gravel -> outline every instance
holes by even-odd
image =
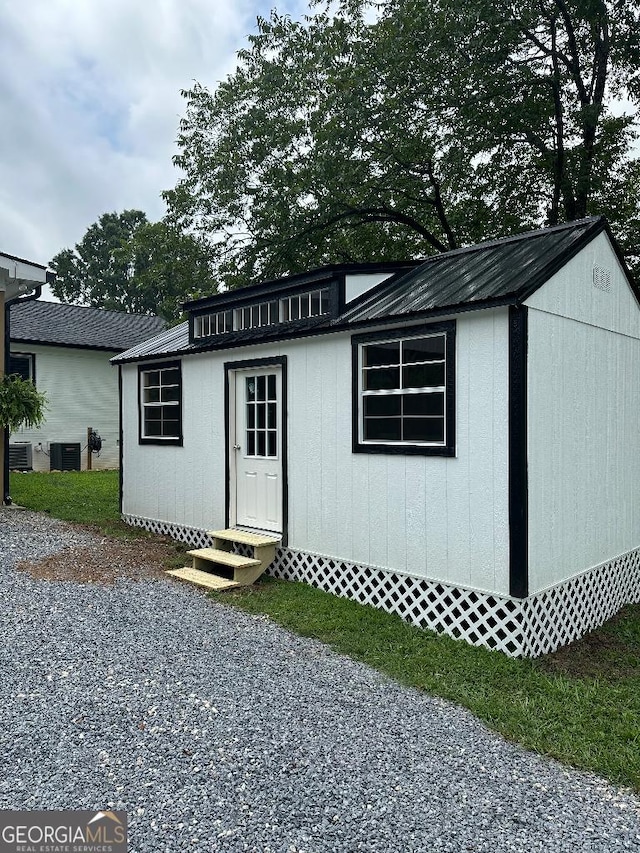
[[[173,581],[117,579],[113,585],[39,580],[14,569],[15,561],[50,555],[66,547],[100,546],[99,541],[44,516],[0,509],[0,593],[4,606],[0,635],[0,809],[124,809],[128,813],[130,851],[257,851],[261,853],[464,851],[640,851],[640,800],[591,775],[568,769],[504,741],[462,709],[395,683],[366,666],[336,654],[317,642],[292,636],[263,617],[246,615],[213,603],[197,591]]]

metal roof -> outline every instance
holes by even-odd
[[[389,282],[384,282],[366,293],[339,318],[338,323],[359,323],[418,314],[462,310],[522,302],[546,281],[598,233],[605,228],[606,222],[602,217],[596,217],[452,251],[431,257],[414,270]]]
[[[165,321],[154,315],[133,314],[96,308],[41,301],[17,301],[11,305],[10,318],[10,339],[15,342],[68,346],[78,348],[99,349],[121,352],[157,334],[165,328]]]
[[[113,362],[136,361],[144,358],[220,349],[348,329],[356,326],[444,314],[521,303],[563,266],[601,231],[606,230],[624,268],[624,262],[602,216],[585,219],[436,255],[420,263],[410,271],[397,273],[355,299],[340,316],[332,319],[315,318],[303,327],[298,323],[295,328],[281,324],[224,335],[218,339],[190,345],[187,322],[117,356]],[[629,281],[640,303],[640,294],[630,276]],[[256,294],[264,292],[261,285],[254,288]],[[238,297],[247,295],[240,289]],[[194,301],[189,307],[201,306]],[[277,289],[279,281],[272,283]]]

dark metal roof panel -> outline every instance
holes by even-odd
[[[40,301],[17,301],[11,305],[10,320],[10,336],[12,341],[119,351],[125,350],[156,334],[167,325],[161,318],[151,315],[133,314],[90,307]]]
[[[196,350],[199,348],[189,345],[189,325],[186,321],[149,339],[144,341],[111,359],[115,363],[122,361],[136,360],[148,357],[156,357],[192,349]]]
[[[568,260],[585,242],[585,237],[589,240],[604,227],[604,219],[591,219],[487,243],[434,256],[412,271],[390,282],[385,282],[370,291],[338,319],[337,323],[353,323],[426,312],[439,311],[448,308],[473,307],[474,303],[486,305],[493,302],[520,301],[528,296]]]

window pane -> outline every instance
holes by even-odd
[[[408,441],[435,442],[444,443],[444,419],[439,417],[435,418],[418,418],[411,417],[403,419],[403,440]]]
[[[310,306],[310,294],[304,294],[300,296],[300,314],[301,318],[306,318],[309,316]]]
[[[364,440],[401,441],[401,418],[364,418]]]
[[[266,399],[266,377],[263,375],[257,377],[257,388],[256,399],[262,401]]]
[[[153,388],[147,388],[143,389],[143,403],[152,403],[160,401],[160,388],[157,387]]]
[[[403,363],[426,361],[443,360],[445,355],[445,339],[443,335],[433,337],[403,341]]]
[[[251,401],[255,400],[255,389],[256,385],[255,381],[255,377],[246,377],[246,400]]]
[[[329,299],[329,290],[324,288],[321,292],[321,314],[325,314],[329,313],[330,308]]]
[[[233,313],[230,309],[229,311],[224,312],[224,319],[225,331],[231,331],[233,328]]]
[[[263,303],[260,307],[260,325],[264,326],[269,324],[269,303]]]
[[[267,424],[268,428],[272,429],[276,429],[276,403],[268,403],[268,411]]]
[[[258,429],[266,429],[266,413],[265,411],[266,407],[266,403],[258,403],[256,407],[257,409],[257,425]]]
[[[162,418],[162,407],[152,407],[145,409],[145,422],[151,423],[156,422],[161,422]]]
[[[419,394],[408,394],[403,396],[403,411],[404,415],[444,415],[444,393],[438,392],[439,393]]]
[[[289,321],[290,317],[289,306],[289,300],[284,298],[281,302],[281,313],[282,321],[285,322]]]
[[[156,437],[161,436],[161,428],[162,426],[161,421],[153,421],[145,419],[145,428],[144,432],[145,436],[150,437]]]
[[[435,364],[413,365],[403,368],[403,388],[439,386],[443,386],[445,382],[445,371],[444,364],[440,363]]]
[[[365,370],[363,378],[364,386],[364,390],[377,390],[394,389],[399,388],[400,376],[400,369],[391,367],[389,368],[382,368]]]
[[[146,387],[159,385],[160,381],[160,371],[151,371],[143,373],[143,385]]]
[[[401,397],[398,395],[383,395],[379,396],[366,396],[363,398],[364,406],[364,416],[399,416],[401,413]]]
[[[390,342],[392,343],[374,344],[368,345],[363,347],[363,367],[368,367],[382,365],[395,365],[400,363],[400,346],[399,342]]]
[[[247,456],[255,456],[255,433],[252,431],[247,431]]]
[[[249,403],[246,407],[246,426],[251,429],[255,428],[255,408],[253,404]]]
[[[161,398],[162,402],[179,402],[180,398],[180,388],[177,386],[170,386],[162,388]]]
[[[276,389],[276,375],[268,375],[268,395],[267,399],[272,400],[277,400]]]
[[[177,385],[180,380],[180,371],[176,368],[171,369],[166,369],[162,370],[162,385]]]
[[[320,291],[315,291],[311,293],[311,316],[320,316]]]
[[[251,314],[250,327],[258,327],[260,324],[260,305],[256,306],[252,306],[251,310]]]
[[[179,421],[172,412],[171,418],[163,420],[163,436],[170,437],[178,437],[180,433],[180,426]]]
[[[266,438],[264,432],[257,432],[257,450],[256,455],[262,457],[266,456]]]
[[[271,431],[267,433],[267,455],[274,458],[277,454],[277,447],[276,432]]]
[[[291,297],[290,310],[291,314],[290,319],[295,320],[299,319],[300,315],[300,304],[299,297]]]

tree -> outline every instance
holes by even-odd
[[[198,83],[183,93],[188,103],[178,138],[180,152],[174,161],[184,172],[175,189],[165,193],[172,222],[216,238],[213,248],[219,276],[232,286],[329,262],[387,259],[428,254],[483,239],[603,212],[624,241],[630,237],[628,223],[638,222],[638,161],[631,152],[638,131],[630,115],[613,115],[613,100],[624,96],[636,104],[640,96],[637,6],[629,0],[499,0],[495,2],[444,0],[384,0],[372,23],[366,2],[344,0],[335,14],[318,11],[300,23],[272,12],[270,19],[259,19],[257,32],[239,55],[239,67],[212,93]]]
[[[56,272],[56,281],[52,288],[54,294],[63,301],[137,313],[156,314],[173,323],[180,318],[182,302],[192,297],[214,292],[216,288],[212,274],[209,249],[202,241],[163,222],[150,223],[143,211],[125,210],[122,214],[106,213],[89,228],[74,250],[64,248],[49,264]]]

